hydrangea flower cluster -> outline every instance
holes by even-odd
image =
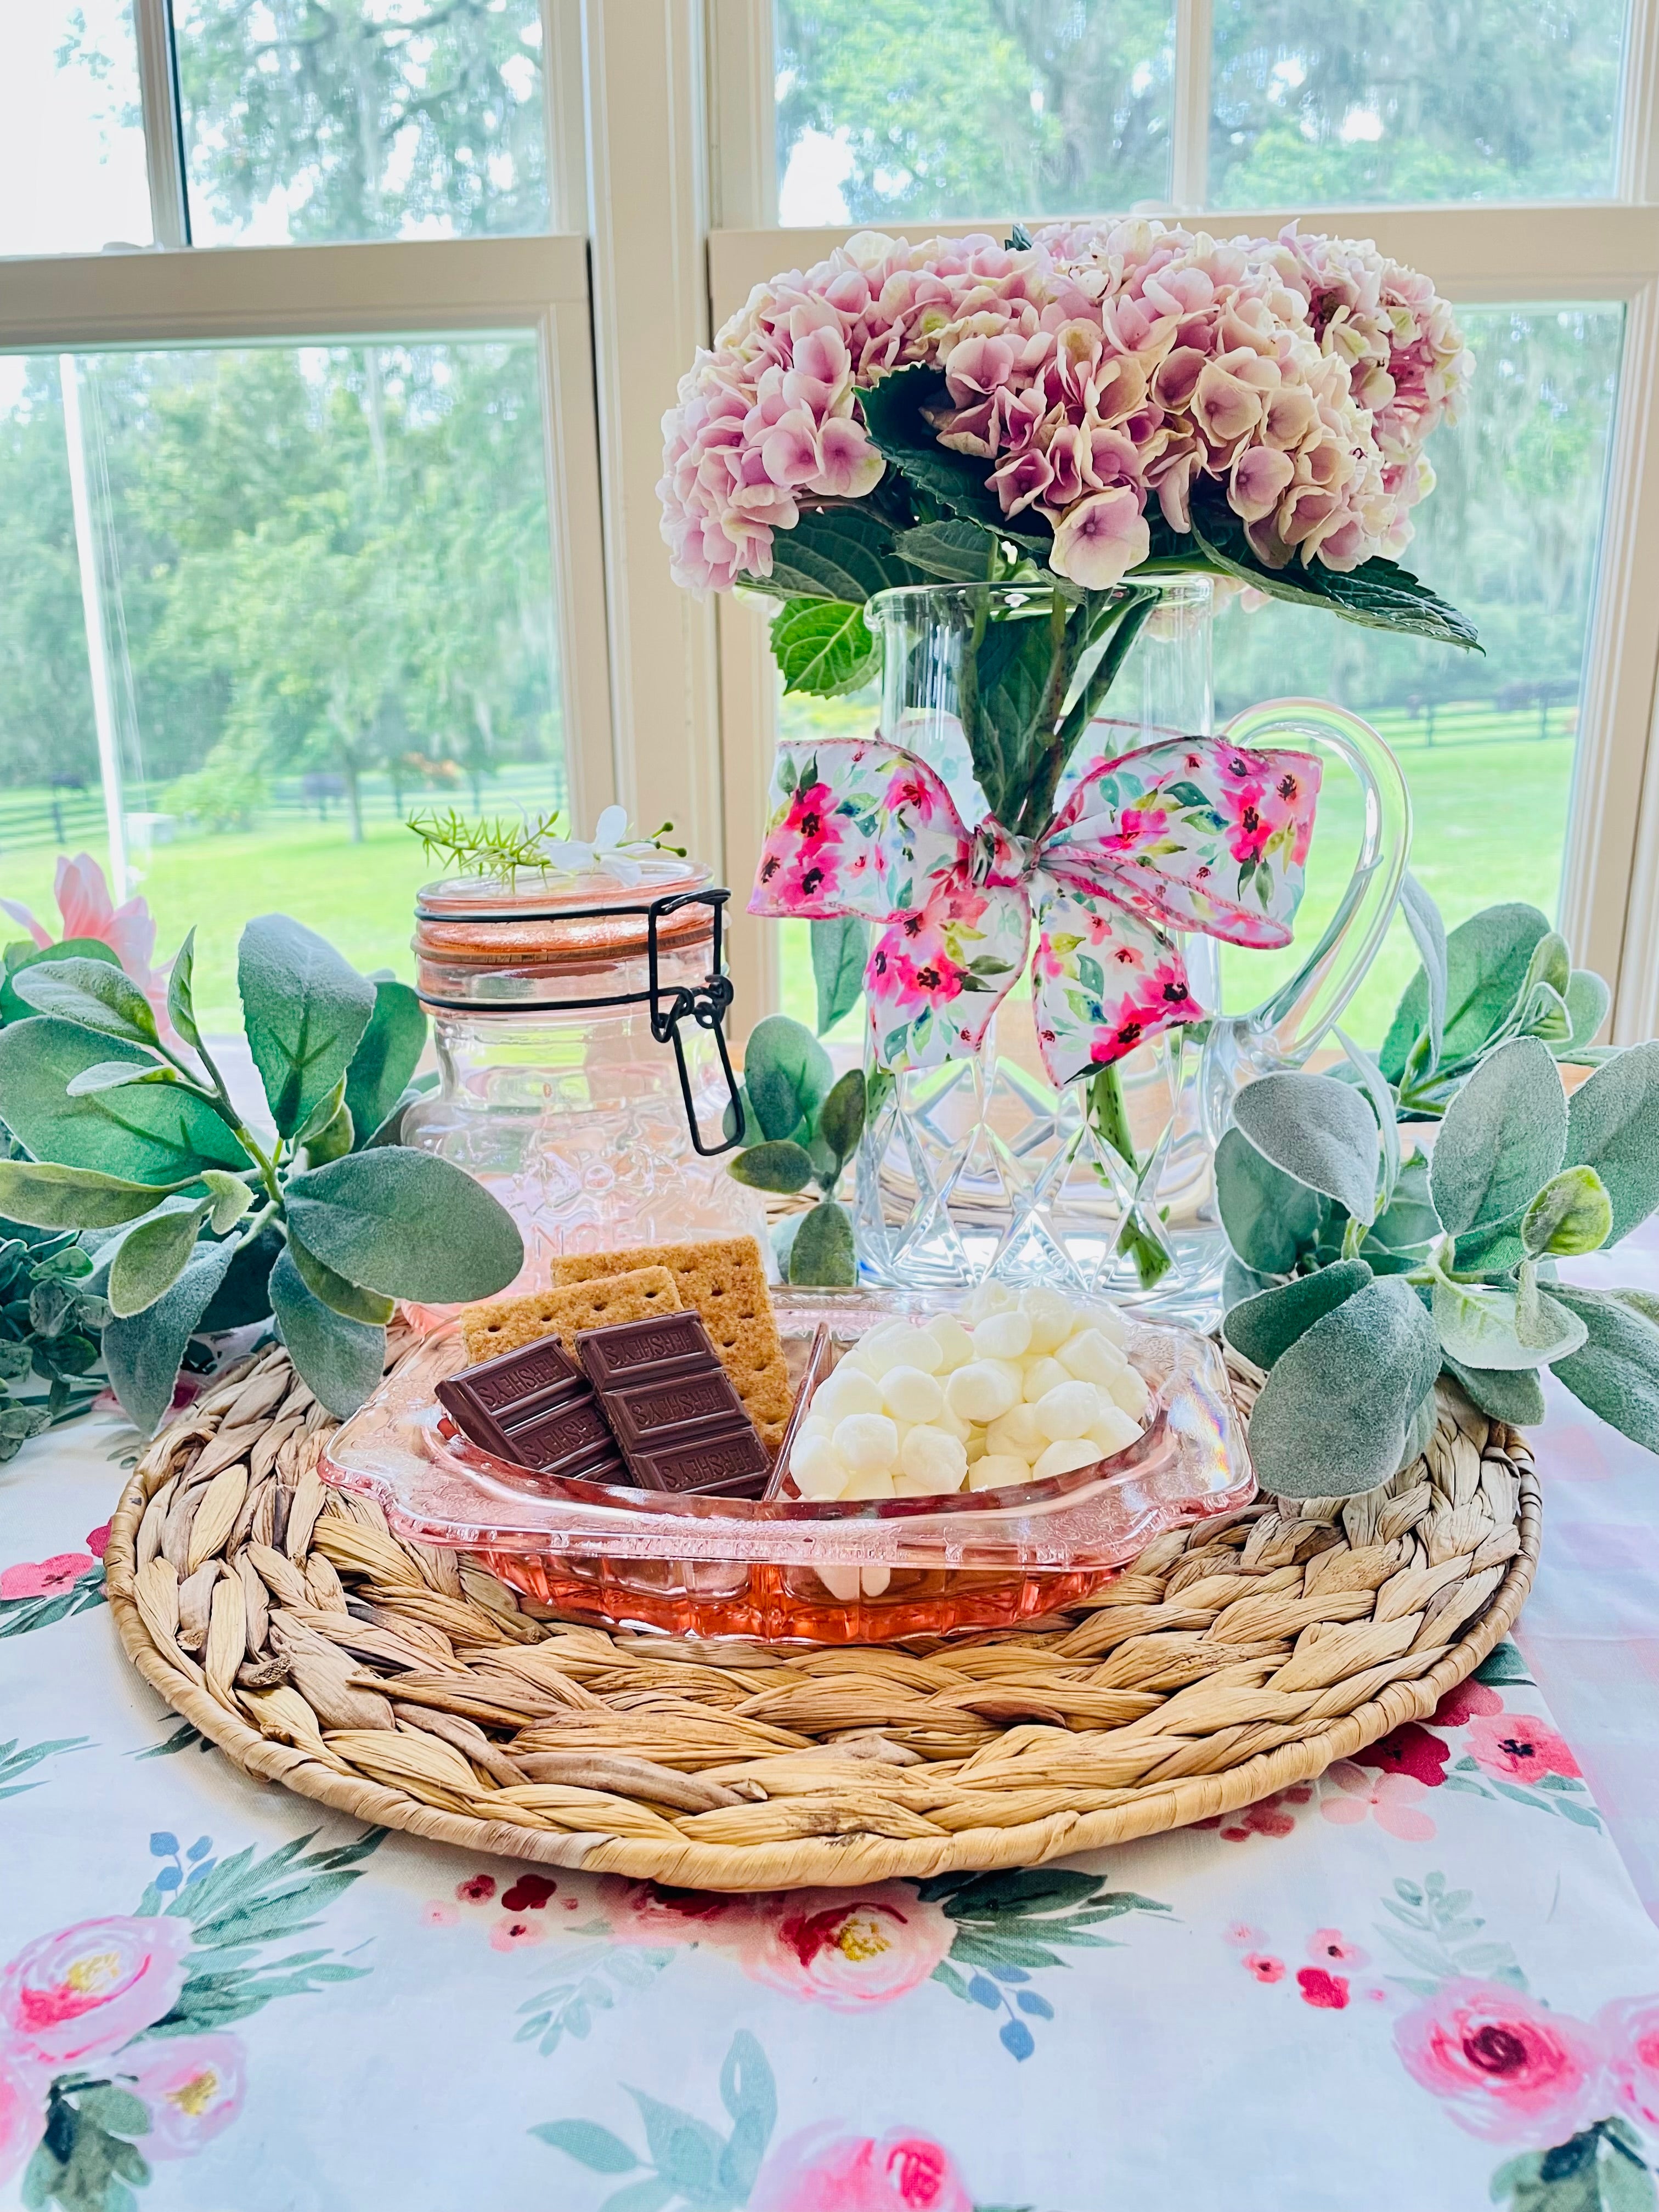
[[[1450,308],[1426,279],[1360,245],[1284,231],[1277,240],[1219,240],[1148,218],[1040,228],[1028,247],[1005,247],[988,236],[910,242],[862,232],[817,265],[757,288],[680,384],[678,405],[665,417],[664,531],[681,584],[720,589],[771,574],[773,533],[795,526],[803,505],[866,497],[886,466],[866,430],[856,397],[896,369],[921,363],[943,371],[947,397],[933,418],[942,445],[981,459],[1006,518],[1042,515],[1054,528],[1049,568],[1089,588],[1108,588],[1149,556],[1151,501],[1176,532],[1190,531],[1193,488],[1202,478],[1220,486],[1260,562],[1352,569],[1378,553],[1397,554],[1411,535],[1410,508],[1434,481],[1421,447],[1435,424],[1455,411],[1470,364]]]

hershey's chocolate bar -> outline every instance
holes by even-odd
[[[711,1344],[699,1315],[683,1312],[578,1334],[575,1347],[637,1483],[662,1492],[758,1497],[770,1468],[769,1455]]]
[[[498,1458],[545,1475],[613,1484],[629,1484],[629,1473],[587,1377],[556,1342],[548,1338],[484,1362],[436,1385],[436,1396],[456,1425],[470,1440]]]

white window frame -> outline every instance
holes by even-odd
[[[1654,739],[1659,678],[1659,0],[1634,0],[1626,61],[1617,198],[1592,203],[1206,211],[1211,0],[1177,0],[1173,142],[1174,212],[1221,234],[1272,232],[1295,215],[1307,229],[1372,236],[1382,252],[1431,273],[1439,289],[1459,304],[1616,301],[1625,307],[1625,336],[1560,899],[1561,925],[1577,956],[1614,981],[1611,1035],[1624,1042],[1659,1034],[1659,749]],[[710,323],[716,329],[758,283],[783,268],[811,266],[848,233],[777,226],[770,0],[708,0],[711,39],[718,66],[711,120],[717,225],[708,237]],[[728,870],[740,880],[759,846],[776,702],[762,623],[751,611],[726,602],[720,610]],[[775,932],[749,952],[755,995],[763,1008],[778,1001]],[[1007,216],[991,213],[978,220],[905,226],[946,234],[987,229],[1006,235]]]

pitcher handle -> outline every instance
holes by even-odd
[[[1241,747],[1315,738],[1340,755],[1358,779],[1364,794],[1364,829],[1353,873],[1328,928],[1295,975],[1248,1013],[1214,1019],[1204,1054],[1201,1086],[1206,1134],[1218,1143],[1237,1089],[1259,1073],[1301,1066],[1340,1017],[1381,945],[1396,903],[1408,860],[1412,830],[1410,795],[1396,756],[1375,728],[1351,712],[1321,701],[1289,699],[1255,705],[1233,718],[1221,735]]]

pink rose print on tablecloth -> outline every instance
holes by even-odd
[[[1494,1715],[1504,1711],[1503,1699],[1498,1691],[1472,1676],[1446,1693],[1431,1717],[1434,1725],[1448,1729],[1462,1729],[1477,1717]]]
[[[1311,1802],[1313,1792],[1310,1784],[1300,1784],[1272,1795],[1232,1814],[1208,1818],[1191,1824],[1194,1828],[1218,1830],[1223,1840],[1239,1844],[1257,1837],[1278,1840],[1294,1833],[1296,1809]]]
[[[1349,2002],[1349,1984],[1345,1977],[1331,1974],[1322,1969],[1310,1967],[1298,1970],[1296,1978],[1299,1992],[1306,2003],[1316,2008],[1340,2010],[1346,2008]]]
[[[0,1599],[52,1597],[73,1587],[81,1576],[94,1567],[95,1559],[90,1552],[60,1553],[39,1562],[19,1562],[0,1572]]]
[[[145,2155],[156,2160],[191,2156],[228,2125],[240,2109],[244,2095],[244,2058],[240,2045],[228,2035],[207,2034],[164,2039],[129,2076],[124,2066],[119,2077],[148,2107],[151,2116],[151,2131],[142,2139]]]
[[[1628,2116],[1650,2132],[1659,2133],[1659,1994],[1616,2001],[1601,2008],[1595,2025],[1602,2039],[1618,2104]]]
[[[822,1890],[793,1893],[785,1899],[761,1900],[755,1920],[743,1925],[734,1948],[744,1970],[752,1979],[845,2012],[890,2002],[926,1981],[951,1951],[955,1925],[938,1905],[922,1902],[911,1889],[892,1883],[862,1892]]]
[[[1369,1963],[1369,1954],[1362,1948],[1348,1941],[1338,1929],[1325,1928],[1315,1931],[1307,1947],[1310,1958],[1322,1966],[1358,1971]]]
[[[743,1918],[752,1900],[737,1894],[665,1888],[648,1881],[619,1886],[621,1895],[607,1901],[607,1909],[618,1937],[623,1941],[653,1944],[714,1942],[718,1927],[731,1929]]]
[[[1535,1716],[1505,1713],[1495,1716],[1478,1716],[1469,1722],[1465,1741],[1468,1751],[1486,1771],[1528,1784],[1548,1775],[1579,1779],[1582,1772],[1571,1748],[1555,1729]]]
[[[1416,1723],[1407,1723],[1354,1754],[1354,1764],[1410,1777],[1428,1788],[1438,1787],[1443,1780],[1451,1747]]]
[[[1264,1984],[1276,1984],[1284,1978],[1286,1970],[1284,1961],[1277,1957],[1261,1953],[1250,1953],[1244,1957],[1243,1963],[1254,1978]]]
[[[20,2054],[0,2051],[0,2188],[3,2188],[25,2165],[40,2138],[48,2075],[26,2063]]]
[[[1436,1833],[1435,1823],[1420,1807],[1428,1792],[1425,1784],[1409,1773],[1386,1771],[1374,1775],[1352,1761],[1340,1760],[1328,1768],[1325,1780],[1337,1793],[1322,1796],[1320,1806],[1321,1815],[1338,1826],[1358,1825],[1371,1816],[1383,1832],[1401,1841],[1418,1843],[1432,1839]]]
[[[749,2199],[748,2212],[973,2212],[973,2199],[948,2151],[924,2136],[894,2132],[881,2139],[838,2133],[830,2123],[802,2131],[777,2148],[763,2166]]]
[[[1546,2149],[1565,2142],[1607,2109],[1607,2088],[1601,2037],[1584,2023],[1551,2010],[1504,1984],[1455,1978],[1395,2024],[1395,2040],[1401,2062],[1415,2081],[1446,2102],[1457,2124],[1480,2138],[1526,2148]]]
[[[57,2069],[111,2054],[168,2013],[183,1986],[193,1933],[187,1921],[173,1917],[114,1916],[83,1923],[35,1941],[14,1959],[0,1978],[0,2028],[22,2057]]]

